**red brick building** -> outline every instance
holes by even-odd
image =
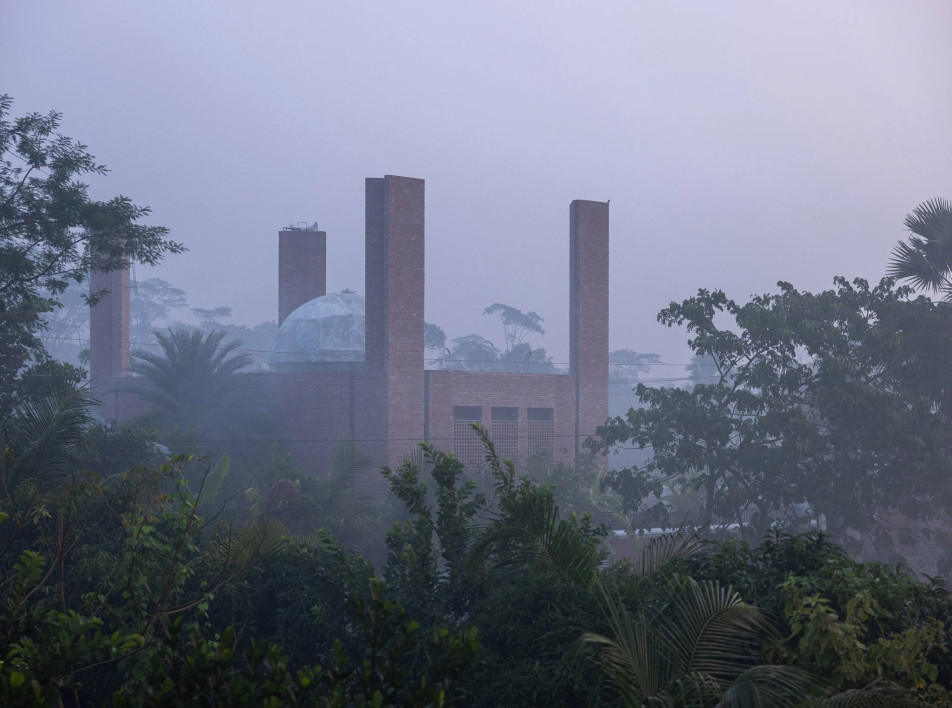
[[[381,463],[396,464],[425,439],[473,464],[483,456],[469,423],[482,422],[503,455],[524,461],[532,450],[542,450],[555,459],[570,463],[584,441],[608,416],[608,316],[609,204],[577,200],[570,205],[570,374],[545,374],[426,370],[424,364],[425,185],[422,179],[389,176],[366,179],[364,357],[348,355],[312,358],[309,365],[274,367],[273,371],[248,378],[276,403],[283,437],[300,467],[322,469],[340,440],[358,440]],[[104,400],[104,416],[125,420],[139,408],[134,400],[111,393],[118,378],[127,373],[129,360],[128,271],[93,275],[92,289],[110,291],[92,310],[90,368],[92,384]],[[284,331],[306,306],[331,313],[348,305],[347,298],[326,299],[326,233],[315,229],[285,230],[279,233],[279,323]]]

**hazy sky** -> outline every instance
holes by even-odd
[[[496,300],[543,315],[548,333],[542,344],[562,363],[568,354],[568,205],[573,198],[611,200],[611,347],[660,352],[671,365],[686,363],[685,334],[656,324],[657,310],[702,288],[723,288],[736,299],[771,290],[781,278],[810,290],[829,288],[834,275],[880,278],[905,215],[924,199],[952,194],[952,2],[938,1],[694,2],[256,2],[2,1],[0,5],[0,91],[14,97],[14,114],[55,109],[64,113],[63,132],[84,142],[112,173],[94,185],[98,197],[122,193],[153,208],[152,222],[164,225],[191,250],[153,271],[137,268],[138,279],[159,275],[186,289],[195,307],[233,306],[234,321],[251,324],[276,317],[277,231],[286,224],[316,220],[328,233],[328,288],[363,290],[363,178],[391,173],[427,179],[426,317],[455,336],[475,331],[502,338],[481,309]]]

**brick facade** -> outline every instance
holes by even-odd
[[[425,438],[441,449],[454,451],[454,407],[478,407],[481,411],[481,423],[491,434],[493,430],[493,408],[514,407],[518,410],[517,455],[510,455],[518,462],[525,462],[531,453],[528,414],[528,408],[549,409],[553,410],[553,459],[557,462],[572,463],[575,452],[575,378],[570,376],[554,374],[525,374],[463,371],[426,371]]]
[[[455,371],[425,371],[423,339],[425,188],[424,180],[394,176],[366,179],[365,228],[366,349],[364,367],[349,371],[306,371],[256,374],[245,379],[257,400],[273,405],[280,432],[276,439],[302,470],[320,475],[327,468],[339,441],[358,440],[379,464],[397,465],[424,439],[446,450],[460,449],[460,454],[478,461],[480,451],[469,434],[468,420],[477,418],[497,438],[500,453],[524,462],[534,447],[548,452],[555,461],[571,464],[582,443],[608,416],[608,203],[576,201],[570,207],[570,375]],[[282,230],[279,235],[279,316],[282,320],[304,302],[325,293],[326,235],[316,230]],[[128,270],[104,276],[117,297],[94,308],[91,321],[94,386],[113,380],[128,367]],[[383,480],[376,474],[360,484],[372,493],[384,493]]]
[[[130,348],[130,268],[127,260],[126,267],[108,272],[91,270],[89,282],[91,296],[99,298],[90,311],[90,387],[102,402],[102,415],[108,419],[119,419],[123,417],[123,396],[115,390],[120,377],[128,373]]]
[[[282,324],[288,315],[300,306],[315,298],[326,295],[326,232],[310,229],[284,229],[279,232],[279,301],[278,324]]]
[[[581,443],[588,437],[595,434],[596,428],[608,419],[609,345],[609,206],[606,202],[575,200],[570,204],[570,370],[577,384],[575,452],[579,452]]]
[[[366,236],[365,249],[366,333],[367,403],[373,410],[369,416],[377,422],[375,441],[378,453],[388,464],[395,465],[423,438],[424,376],[424,265],[425,185],[423,180],[404,177],[387,176],[366,179]]]

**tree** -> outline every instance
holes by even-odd
[[[201,320],[200,328],[204,330],[213,329],[221,330],[223,326],[223,321],[231,317],[232,313],[231,307],[225,306],[208,309],[204,308],[192,308],[192,313]]]
[[[381,519],[381,505],[378,500],[360,491],[357,481],[360,475],[371,473],[372,459],[356,442],[342,442],[336,447],[329,469],[301,475],[293,468],[288,457],[281,458],[257,473],[259,488],[251,487],[244,492],[244,497],[250,504],[251,517],[257,520],[276,520],[293,535],[302,536],[323,528],[346,547],[361,551],[365,557],[370,557],[378,544],[384,525]]]
[[[714,581],[698,582],[690,578],[677,578],[668,582],[670,600],[650,616],[643,610],[633,617],[619,600],[605,592],[603,602],[614,637],[591,633],[584,634],[583,640],[593,651],[596,662],[611,679],[623,706],[667,705],[688,706],[728,705],[790,705],[807,703],[816,689],[816,681],[807,673],[789,666],[766,664],[761,655],[761,645],[776,636],[770,618],[757,607],[746,604],[737,592]]]
[[[169,330],[168,334],[156,332],[162,354],[137,349],[133,354],[130,370],[142,378],[145,385],[135,385],[133,390],[154,406],[153,416],[161,429],[191,430],[201,437],[215,427],[220,428],[247,407],[235,376],[238,371],[252,362],[247,354],[235,352],[241,343],[236,340],[223,345],[224,332],[212,330],[206,333],[201,331]]]
[[[28,497],[52,483],[67,480],[76,474],[87,428],[91,420],[89,409],[93,402],[87,391],[79,386],[82,372],[67,364],[49,360],[27,370],[19,381],[17,396],[0,398],[0,483],[11,511],[11,525],[15,534],[28,522],[33,509],[32,504],[17,503],[16,498],[25,483]]]
[[[908,242],[899,242],[893,251],[887,274],[900,280],[908,279],[914,288],[943,294],[945,300],[952,300],[952,217],[952,200],[936,198],[918,205],[905,219],[904,224],[911,234]]]
[[[491,342],[480,335],[471,334],[452,339],[453,346],[448,355],[444,357],[442,365],[445,369],[456,370],[470,370],[474,371],[493,370],[495,362],[500,359],[500,352]]]
[[[34,113],[12,120],[9,115],[13,100],[7,95],[0,96],[0,368],[6,377],[4,388],[10,386],[10,378],[30,356],[42,357],[43,347],[35,335],[41,326],[40,315],[50,310],[70,283],[82,283],[91,269],[108,271],[123,267],[126,258],[153,266],[167,254],[183,252],[183,246],[167,238],[168,229],[138,223],[151,212],[122,195],[104,202],[91,199],[83,176],[106,174],[106,168],[96,162],[85,146],[57,133],[61,117],[56,111],[43,115]],[[93,301],[101,293],[91,293]]]
[[[710,356],[694,355],[686,368],[692,386],[699,384],[707,384],[719,381],[721,377],[721,373],[718,368],[718,363],[716,359]]]
[[[43,315],[39,334],[45,350],[51,358],[78,366],[82,361],[82,355],[84,351],[88,352],[88,339],[90,312],[89,307],[89,290],[88,283],[72,283],[65,291],[55,297],[56,305]],[[47,292],[46,297],[53,299]]]
[[[532,333],[544,336],[545,332],[542,326],[543,318],[534,312],[524,312],[516,308],[500,303],[495,303],[485,308],[484,314],[498,316],[502,324],[506,351],[510,352],[518,345],[523,343],[528,335]]]
[[[185,291],[160,278],[150,278],[136,283],[133,289],[130,305],[130,333],[132,340],[141,344],[153,341],[157,322],[167,320],[172,311],[188,306]]]
[[[662,363],[660,355],[653,353],[644,353],[636,352],[630,349],[622,349],[609,352],[609,367],[612,378],[624,379],[630,381],[637,380],[640,374],[648,373],[652,366]]]
[[[888,279],[871,289],[862,279],[849,283],[838,277],[835,289],[812,295],[780,282],[780,293],[756,297],[740,306],[720,291],[699,291],[696,297],[669,306],[658,315],[664,325],[684,325],[693,336],[688,343],[697,355],[714,359],[718,378],[687,389],[637,387],[643,407],[611,421],[602,431],[605,444],[627,443],[652,451],[647,465],[613,473],[611,483],[635,511],[652,495],[660,501],[663,485],[689,480],[702,495],[700,516],[691,522],[707,529],[735,525],[755,539],[773,524],[794,524],[793,505],[807,497],[814,511],[813,523],[825,525],[838,541],[848,543],[853,532],[871,535],[878,542],[889,546],[891,533],[880,514],[883,508],[897,509],[908,519],[928,519],[948,507],[952,464],[952,425],[945,408],[945,395],[927,375],[948,370],[952,351],[925,351],[917,342],[921,335],[952,331],[952,307],[923,298],[908,300],[909,289],[895,288]]]
[[[797,537],[775,531],[754,547],[734,539],[706,546],[706,553],[692,554],[683,570],[698,582],[713,581],[732,586],[748,602],[761,608],[773,618],[784,639],[768,649],[773,660],[803,669],[822,679],[828,687],[844,696],[873,685],[863,693],[883,705],[911,704],[909,690],[930,705],[946,705],[952,672],[952,662],[945,649],[951,609],[950,594],[939,577],[918,583],[903,567],[892,564],[855,562],[825,535],[814,531]]]
[[[433,351],[442,352],[446,345],[446,335],[443,329],[437,325],[426,322],[424,324],[424,346],[426,350]]]

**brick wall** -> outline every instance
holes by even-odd
[[[609,203],[577,200],[570,204],[570,369],[577,381],[577,422],[576,451],[586,438],[594,434],[596,428],[608,419],[609,283]]]
[[[453,450],[453,407],[479,406],[484,426],[493,431],[493,408],[517,408],[515,444],[511,442],[513,423],[499,414],[499,426],[522,462],[529,455],[529,408],[552,409],[552,420],[535,420],[537,428],[551,431],[556,461],[571,464],[580,444],[608,417],[608,254],[609,218],[607,202],[574,201],[570,208],[570,376],[457,371],[424,371],[423,326],[424,284],[425,181],[399,176],[366,179],[366,363],[362,371],[261,374],[246,380],[263,402],[275,403],[278,446],[289,449],[302,471],[320,475],[328,467],[337,443],[356,439],[381,464],[397,465],[424,438],[444,449]],[[111,291],[91,313],[91,376],[101,392],[128,368],[129,271],[92,275],[93,288]],[[294,308],[326,291],[326,235],[317,231],[282,231],[279,237],[279,315],[282,321]],[[141,401],[116,397],[106,416],[142,412]],[[386,489],[376,470],[360,483],[369,491],[382,494]]]
[[[285,229],[279,232],[279,303],[278,324],[282,324],[286,317],[298,307],[315,298],[326,294],[326,232],[307,229],[297,230]]]
[[[458,406],[477,406],[481,408],[483,426],[492,433],[492,407],[518,407],[518,463],[527,460],[529,452],[527,408],[552,408],[554,413],[553,428],[555,461],[573,464],[575,451],[575,377],[552,374],[513,374],[489,372],[449,371],[426,371],[426,439],[442,449],[453,451],[453,407]]]
[[[278,448],[289,451],[297,468],[303,473],[320,477],[327,474],[336,447],[342,442],[359,440],[354,395],[361,372],[357,371],[336,372],[307,372],[259,374],[248,377],[250,385],[257,387],[260,400],[275,404],[275,432],[272,437]]]
[[[129,320],[130,294],[130,272],[128,264],[125,268],[110,272],[92,271],[90,275],[90,293],[94,295],[105,292],[90,310],[90,387],[94,394],[102,400],[102,415],[108,419],[118,419],[121,414],[121,395],[115,392],[117,380],[128,371],[130,347]]]
[[[425,195],[424,180],[390,175],[366,180],[366,360],[367,376],[359,405],[370,413],[367,423],[374,437],[381,440],[379,451],[388,464],[397,465],[423,436],[423,376],[424,358],[423,335]]]

